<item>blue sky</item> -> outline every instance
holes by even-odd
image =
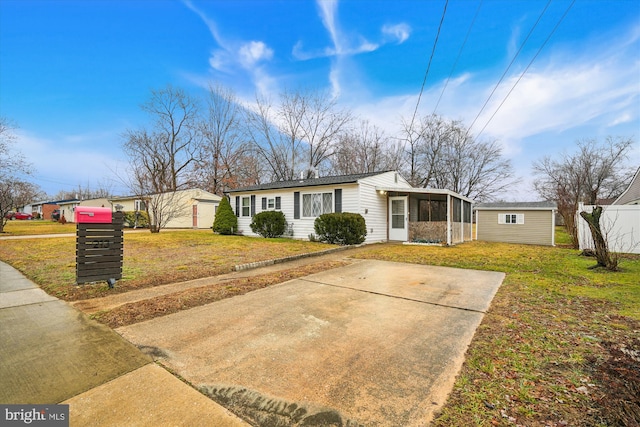
[[[326,89],[337,95],[340,103],[394,135],[402,118],[413,114],[443,12],[445,0],[344,0],[340,1],[254,0],[0,0],[0,114],[18,124],[19,147],[35,168],[34,181],[50,194],[79,187],[107,186],[117,193],[127,193],[113,176],[124,172],[125,159],[121,151],[122,133],[147,123],[139,107],[147,99],[150,90],[172,84],[200,96],[210,83],[220,83],[234,90],[239,98],[250,104],[257,92],[275,99],[283,89]],[[630,164],[640,166],[640,2],[633,0],[542,0],[450,0],[417,113],[435,113],[473,125],[471,133],[499,141],[523,182],[503,197],[508,200],[536,200],[530,186],[532,161],[573,148],[577,139],[616,136],[636,138]],[[500,86],[495,86],[513,60]],[[567,10],[566,18],[551,33]]]

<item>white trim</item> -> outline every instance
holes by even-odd
[[[379,192],[417,193],[422,194],[438,194],[443,195],[452,196],[471,203],[475,205],[475,201],[467,197],[461,195],[453,191],[444,189],[419,188],[407,187],[382,187],[376,186],[375,189]]]

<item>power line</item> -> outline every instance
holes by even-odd
[[[421,99],[430,69],[430,68],[436,48],[441,30],[443,22],[445,17],[448,4],[448,0],[446,0],[438,29],[431,53],[430,57],[425,74],[421,87],[415,109],[412,117],[411,124],[409,129],[413,129],[413,126],[417,112]]]
[[[467,136],[474,125],[483,111],[508,72],[525,45],[528,40],[540,21],[551,3],[552,0],[548,0],[548,1],[538,18],[522,43],[516,53],[498,81],[487,99],[471,124],[467,130]]]
[[[482,5],[483,0],[480,0],[474,16],[466,34],[465,38],[450,72],[448,77],[437,101],[432,114],[435,114],[441,100],[445,91],[454,72],[456,68],[464,48],[465,47],[472,29],[474,25]]]
[[[482,134],[491,121],[495,116],[506,101],[517,85],[521,80],[535,60],[552,36],[565,18],[568,13],[575,3],[576,0],[573,0],[552,30],[521,74],[492,115],[481,130],[476,137],[477,138]]]

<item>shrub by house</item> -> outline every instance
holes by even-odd
[[[217,210],[213,224],[213,232],[225,235],[229,235],[234,234],[237,230],[237,218],[234,213],[229,201],[227,197],[223,197]]]
[[[362,215],[354,213],[330,213],[321,215],[314,221],[314,229],[318,239],[332,244],[347,245],[359,244],[365,241],[367,233],[365,220]]]
[[[273,238],[282,236],[285,232],[286,228],[286,222],[285,215],[279,211],[264,211],[255,215],[250,225],[251,230],[255,233],[267,238]]]

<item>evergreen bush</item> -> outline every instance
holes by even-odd
[[[218,207],[213,224],[213,232],[225,235],[229,235],[234,234],[237,230],[237,218],[233,211],[233,210],[227,197],[223,197]]]
[[[135,228],[145,228],[149,227],[149,217],[147,211],[124,211],[124,222],[128,227]]]
[[[266,238],[273,238],[282,236],[285,232],[286,228],[286,222],[285,215],[279,211],[264,211],[255,215],[250,225],[252,231]]]
[[[318,239],[332,244],[349,245],[359,244],[365,241],[367,233],[365,220],[362,215],[353,213],[332,213],[320,215],[314,222],[314,229]]]

